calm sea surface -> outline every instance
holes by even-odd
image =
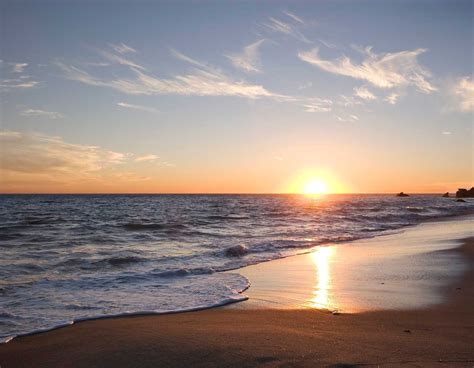
[[[430,219],[474,213],[474,200],[460,203],[451,198],[429,195],[421,195],[404,198],[381,195],[331,195],[319,198],[291,195],[13,195],[0,197],[0,340],[23,333],[49,328],[82,319],[139,312],[166,312],[215,306],[246,299],[240,292],[248,287],[248,280],[237,273],[223,273],[218,271],[229,270],[297,253],[323,243],[339,242],[371,237]]]

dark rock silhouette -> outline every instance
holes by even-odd
[[[407,197],[410,195],[403,193],[405,192],[401,192],[396,195],[398,197]]]
[[[449,192],[446,192],[445,195],[444,193],[442,197],[447,198],[449,197]]]
[[[457,199],[456,202],[467,202],[463,199]]]
[[[456,193],[456,197],[459,198],[474,198],[474,187],[472,187],[472,188],[468,190],[463,188],[458,189],[458,190]]]
[[[231,257],[239,257],[243,256],[248,253],[248,249],[246,246],[242,245],[238,245],[227,248],[225,251],[225,255]]]

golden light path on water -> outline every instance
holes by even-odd
[[[320,247],[311,254],[311,258],[315,265],[315,269],[317,281],[313,291],[313,296],[309,303],[311,307],[322,309],[329,309],[331,303],[329,291],[331,287],[331,271],[330,267],[331,261],[334,251],[334,247]]]

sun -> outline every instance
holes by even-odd
[[[310,179],[304,184],[302,192],[307,195],[317,195],[326,194],[328,191],[328,186],[326,182],[320,179]]]

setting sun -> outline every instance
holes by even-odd
[[[313,195],[324,194],[328,192],[328,187],[327,183],[319,179],[311,179],[305,184],[303,189],[303,193],[309,195]]]
[[[302,169],[298,172],[291,175],[291,179],[284,183],[283,183],[281,191],[288,193],[295,193],[307,195],[319,195],[331,193],[348,193],[352,188],[344,182],[346,181],[325,168],[305,168],[307,169]]]

